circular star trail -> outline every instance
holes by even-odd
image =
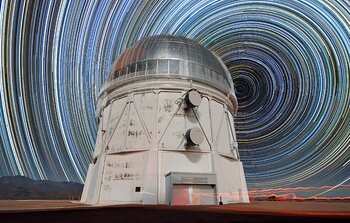
[[[97,130],[95,115],[95,100],[112,63],[125,48],[145,37],[160,34],[180,35],[198,41],[221,57],[231,72],[239,105],[235,121],[241,158],[244,165],[248,185],[251,189],[272,187],[320,185],[336,185],[347,182],[350,176],[350,66],[350,3],[345,0],[291,0],[165,1],[121,1],[2,1],[0,16],[0,65],[1,69],[0,84],[0,175],[25,175],[33,178],[83,182],[90,162]]]

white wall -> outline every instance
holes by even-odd
[[[190,88],[162,88],[145,90],[143,85],[139,83],[130,83],[135,89],[129,93],[119,95],[115,93],[111,94],[110,103],[103,108],[93,157],[97,160],[96,164],[92,164],[89,168],[82,200],[91,203],[102,202],[119,203],[141,203],[148,204],[165,203],[165,174],[173,171],[186,172],[217,173],[217,190],[226,202],[247,202],[247,192],[242,165],[238,160],[237,145],[233,121],[232,106],[228,96],[217,90],[203,84],[191,84],[202,96],[202,101],[199,107],[189,111],[184,110],[184,98],[186,93]],[[203,143],[197,146],[191,147],[186,146],[185,132],[194,127],[200,128],[205,137]],[[141,187],[141,192],[135,192],[135,187]]]

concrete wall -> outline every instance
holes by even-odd
[[[139,93],[131,93],[113,101],[103,110],[96,142],[94,157],[98,156],[104,149],[108,154],[121,152],[156,149],[173,150],[187,150],[184,136],[187,130],[196,127],[201,129],[205,137],[204,142],[195,148],[197,151],[204,152],[217,151],[222,154],[236,159],[232,153],[232,148],[237,146],[237,142],[233,122],[233,115],[226,106],[223,101],[219,101],[202,92],[203,97],[202,102],[199,107],[188,111],[184,110],[183,96],[187,92],[183,90],[161,91],[156,92],[152,91]]]
[[[239,159],[232,112],[230,102],[227,97],[219,91],[204,85],[191,86],[198,90],[202,96],[202,102],[198,108],[185,110],[184,98],[189,88],[169,89],[165,87],[154,89],[145,90],[143,85],[139,83],[134,83],[134,90],[127,94],[111,94],[101,112],[100,122],[93,159],[96,163],[90,165],[82,200],[91,203],[145,203],[150,204],[165,203],[165,194],[166,190],[165,175],[173,171],[186,172],[213,173],[217,174],[217,191],[223,198],[225,202],[247,202],[247,192],[242,165]],[[199,145],[191,147],[187,146],[185,136],[186,131],[194,127],[200,128],[204,136],[204,141]]]

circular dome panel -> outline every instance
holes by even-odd
[[[192,108],[198,107],[200,104],[202,100],[202,98],[200,94],[196,90],[193,90],[189,91],[186,95],[185,99],[187,106],[188,106]]]
[[[192,146],[198,145],[202,143],[204,139],[204,136],[200,128],[196,127],[187,130],[186,135],[186,139],[189,145]]]

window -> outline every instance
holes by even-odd
[[[158,63],[158,73],[161,74],[168,74],[168,60],[159,60]]]
[[[130,73],[135,73],[136,69],[136,63],[134,63],[130,65]]]
[[[147,74],[156,74],[157,66],[157,61],[155,60],[149,60],[151,61],[147,61]]]
[[[216,80],[219,81],[220,77],[219,78],[220,74],[214,71],[215,77]]]
[[[113,79],[115,79],[119,77],[120,70],[115,70],[113,75]]]
[[[183,61],[179,61],[179,74],[188,74],[187,66],[187,62]]]
[[[145,62],[138,62],[137,65],[137,72],[144,71],[146,67],[146,66]]]
[[[190,75],[198,77],[201,77],[204,71],[203,72],[203,67],[197,64],[193,63],[189,63],[189,71]]]
[[[196,76],[203,78],[204,72],[204,67],[202,65],[196,64]]]
[[[126,68],[124,68],[120,71],[120,75],[118,76],[124,76],[126,73]]]
[[[141,192],[141,187],[135,187],[135,192]]]
[[[194,71],[195,69],[194,63],[189,62],[188,65],[189,73],[190,75],[194,75]]]
[[[211,73],[210,69],[209,69],[205,67],[204,68],[204,74],[207,80],[208,79],[210,78],[210,73]]]
[[[172,74],[179,74],[179,61],[177,60],[170,60],[169,63],[170,61],[169,68],[170,66],[169,73]]]
[[[222,75],[218,73],[219,77],[219,82],[222,83],[224,82],[223,77]]]

